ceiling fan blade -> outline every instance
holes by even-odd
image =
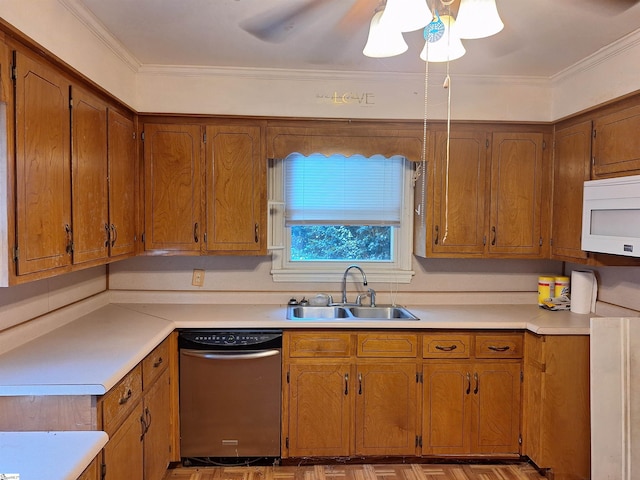
[[[282,42],[292,30],[299,28],[304,23],[313,19],[313,13],[318,9],[337,0],[306,0],[304,2],[274,9],[248,19],[240,23],[240,27],[252,35],[259,39],[267,42],[276,43]]]

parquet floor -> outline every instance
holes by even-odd
[[[395,479],[402,480],[546,480],[530,464],[490,465],[444,464],[416,464],[368,465],[286,466],[190,467],[178,467],[168,471],[163,480],[391,480]]]

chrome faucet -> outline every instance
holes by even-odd
[[[347,301],[346,284],[347,275],[350,269],[354,268],[360,271],[362,275],[363,281],[363,285],[366,286],[368,285],[366,275],[362,268],[357,265],[350,265],[345,269],[342,280],[342,303],[346,305]]]

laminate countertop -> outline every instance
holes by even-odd
[[[0,474],[19,474],[19,480],[74,480],[78,478],[108,441],[106,433],[98,431],[88,431],[58,432],[50,431],[48,432],[0,432]]]
[[[538,334],[553,335],[588,335],[591,315],[574,314],[569,311],[548,312],[534,305],[410,306],[406,307],[421,320],[286,320],[286,306],[270,305],[183,304],[108,304],[0,356],[0,396],[25,395],[102,395],[112,387],[176,328],[266,328],[289,329],[312,328],[361,329],[494,329],[527,330]]]

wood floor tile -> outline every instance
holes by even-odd
[[[163,480],[546,480],[531,465],[525,464],[494,465],[442,464],[398,464],[376,465],[333,465],[257,467],[179,467],[167,471]]]

